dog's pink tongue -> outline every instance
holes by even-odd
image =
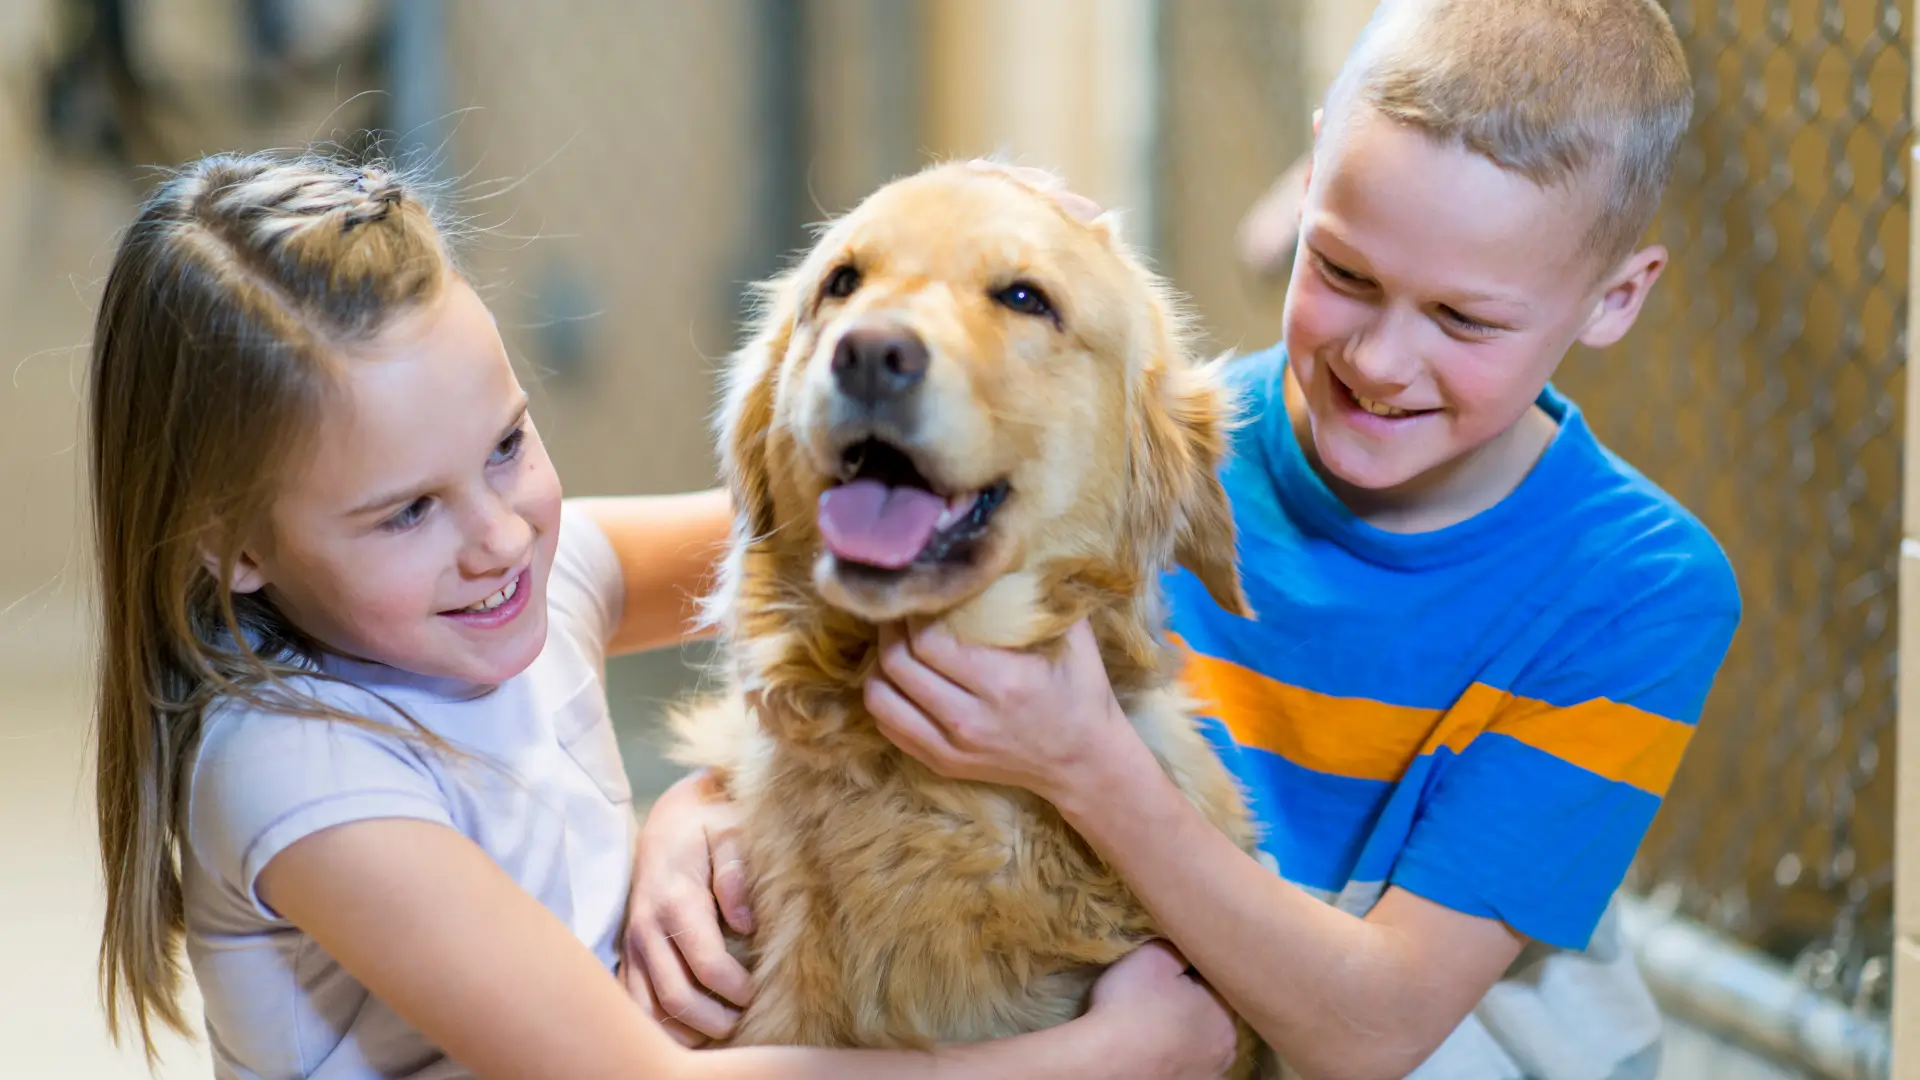
[[[828,490],[821,495],[818,506],[820,530],[830,550],[841,559],[896,570],[911,563],[931,540],[946,503],[931,492],[907,487],[889,487],[875,480],[857,480]]]

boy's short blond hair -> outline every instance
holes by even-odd
[[[1602,203],[1585,239],[1590,252],[1609,267],[1632,251],[1654,216],[1668,180],[1675,149],[1691,118],[1692,94],[1686,57],[1669,19],[1657,0],[1383,0],[1329,91],[1324,124],[1336,124],[1342,109],[1356,103],[1443,141],[1455,143],[1545,187],[1557,186],[1598,196]]]

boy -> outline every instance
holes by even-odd
[[[1396,0],[1382,5],[1330,91],[1318,124],[1281,344],[1231,367],[1250,416],[1226,471],[1256,623],[1223,614],[1184,571],[1167,579],[1173,630],[1190,650],[1189,679],[1264,827],[1268,867],[1247,859],[1183,801],[1119,711],[1082,626],[1058,661],[970,648],[930,633],[888,641],[867,701],[890,738],[941,774],[1023,786],[1050,800],[1142,897],[1167,937],[1300,1076],[1494,1080],[1653,1077],[1660,1018],[1609,918],[1611,901],[1669,783],[1740,617],[1738,589],[1721,549],[1693,517],[1601,445],[1549,379],[1571,345],[1611,346],[1629,330],[1667,258],[1660,247],[1635,248],[1655,209],[1692,104],[1685,62],[1667,17],[1652,0]],[[730,871],[716,891],[735,925],[740,880],[726,853],[724,811],[698,801],[697,778],[663,801],[642,840],[634,933],[672,936],[698,982],[740,1002],[748,980],[719,953],[712,911],[657,898],[706,888],[707,858]],[[705,1001],[682,1015],[694,1028],[725,1030],[723,1006]],[[648,972],[667,999],[686,1004],[684,971]]]

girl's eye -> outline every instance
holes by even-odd
[[[415,526],[422,520],[431,508],[432,500],[426,496],[413,501],[382,523],[382,528],[389,532],[402,532]]]
[[[525,427],[516,429],[498,443],[489,459],[489,465],[504,464],[513,461],[519,456],[524,444]]]

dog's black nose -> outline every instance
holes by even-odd
[[[929,361],[929,354],[922,340],[912,332],[897,328],[856,328],[845,333],[837,345],[832,364],[837,385],[848,397],[867,405],[879,405],[902,397],[922,381]]]

